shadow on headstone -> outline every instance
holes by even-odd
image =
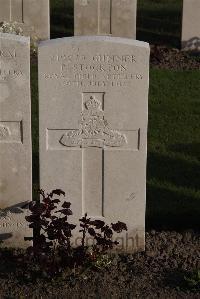
[[[0,244],[3,244],[4,241],[10,239],[8,238],[12,238],[13,234],[11,233],[5,233],[1,234],[0,232]]]
[[[21,214],[27,213],[29,210],[29,202],[23,202],[16,204],[0,210],[0,230],[5,232],[1,233],[0,234],[0,245],[5,241],[13,237],[13,235],[12,231],[16,229],[16,227],[20,227],[21,222],[24,221],[21,217]]]
[[[8,207],[1,210],[0,211],[0,219],[2,216],[6,216],[9,212],[13,214],[13,213],[16,214],[24,213],[25,208],[26,209],[29,209],[29,202],[27,201],[23,201],[25,202],[18,203],[14,205]]]

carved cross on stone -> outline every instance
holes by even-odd
[[[82,94],[83,100],[82,107],[82,111],[79,122],[79,128],[71,130],[64,130],[63,134],[58,134],[62,130],[48,130],[50,135],[52,131],[56,131],[60,139],[56,141],[62,146],[66,146],[66,149],[74,148],[82,150],[82,212],[83,214],[87,212],[89,216],[96,217],[104,217],[104,156],[106,151],[117,150],[130,150],[130,148],[133,144],[133,140],[135,140],[135,150],[138,150],[139,130],[124,130],[120,132],[111,128],[104,116],[104,97],[105,93],[99,93],[90,92]],[[49,145],[49,149],[53,149],[50,143]]]
[[[79,36],[86,35],[109,35],[123,37],[136,38],[136,20],[137,4],[137,0],[74,0],[74,34]]]

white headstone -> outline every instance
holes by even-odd
[[[97,37],[84,37],[66,38],[43,42],[39,45],[39,86],[40,162],[40,186],[47,191],[57,188],[66,191],[68,198],[72,203],[73,216],[74,224],[86,211],[90,217],[104,219],[108,223],[120,221],[125,222],[128,227],[128,233],[123,235],[123,250],[135,251],[144,249],[145,215],[146,180],[147,123],[149,60],[149,44],[142,42],[121,38],[95,36]],[[77,231],[75,237],[79,236]]]
[[[74,0],[74,27],[75,35],[110,35],[114,36],[132,38],[136,38],[136,24],[137,4],[137,0]]]
[[[196,51],[200,52],[200,0],[183,0],[183,10],[182,31],[182,48],[185,50],[192,51]]]
[[[49,0],[0,0],[0,21],[13,22],[17,22],[19,27],[23,28],[23,34],[28,35],[35,36],[41,40],[50,39],[50,19],[49,4]]]
[[[30,38],[1,33],[0,36],[0,244],[3,240],[3,246],[11,246],[22,247],[27,245],[24,241],[24,236],[31,236],[32,231],[28,228],[28,224],[25,220],[25,216],[28,213],[27,202],[32,199],[32,161],[31,138],[31,110],[30,87]]]

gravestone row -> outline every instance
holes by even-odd
[[[7,22],[16,22],[19,27],[23,29],[23,35],[31,36],[36,37],[41,40],[45,40],[50,38],[50,17],[49,4],[49,0],[0,0],[0,22],[6,21]]]
[[[40,181],[42,188],[48,190],[59,188],[65,190],[71,200],[74,213],[72,220],[77,221],[86,211],[90,217],[104,219],[108,222],[125,221],[128,227],[128,234],[122,236],[121,241],[124,250],[134,251],[144,248],[144,235],[146,160],[147,113],[148,93],[148,70],[149,48],[147,44],[130,39],[98,36],[94,37],[84,37],[66,38],[43,42],[39,45],[39,74],[40,158]],[[26,246],[23,240],[24,236],[30,236],[31,232],[24,218],[28,213],[26,203],[31,200],[31,148],[30,99],[29,38],[5,34],[0,34],[0,92],[1,96],[0,123],[0,210],[0,238],[5,246]],[[74,233],[74,242],[78,237],[78,232]]]
[[[107,35],[125,37],[136,38],[136,26],[137,4],[137,0],[74,0],[74,31],[75,35]],[[11,22],[16,22],[23,30],[24,35],[35,36],[42,40],[50,39],[50,21],[49,0],[0,0],[0,22],[4,21]],[[182,48],[185,50],[200,51],[200,0],[183,0],[182,36]]]
[[[60,39],[41,42],[39,46],[39,107],[40,141],[40,186],[47,191],[57,188],[65,190],[71,202],[74,214],[71,221],[76,222],[86,211],[89,216],[109,222],[123,221],[127,224],[128,232],[122,235],[120,242],[122,250],[134,251],[144,249],[146,178],[148,94],[149,45],[130,38],[113,37],[119,31],[122,36],[133,37],[134,33],[129,14],[126,15],[128,4],[135,5],[135,1],[124,0],[118,1],[93,1],[91,11],[84,8],[92,2],[76,0],[75,7],[77,14],[77,32],[83,27],[81,34],[111,35],[113,36],[86,36]],[[24,219],[28,212],[27,202],[31,200],[31,115],[30,84],[30,42],[29,38],[6,34],[0,34],[0,192],[0,238],[6,246],[25,246],[24,237],[32,233]],[[10,0],[8,18],[14,17],[20,23],[26,11],[25,1]],[[114,22],[116,6],[122,5],[128,22],[121,31],[123,19],[119,17],[119,24]],[[89,28],[86,15],[90,11],[95,16],[92,21],[94,32]],[[23,8],[23,16],[18,9],[13,14],[13,6],[21,3]],[[78,230],[74,235],[74,243],[78,238]],[[78,15],[79,6],[83,18]],[[109,11],[108,15],[103,13]]]

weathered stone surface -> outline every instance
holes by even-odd
[[[74,0],[74,27],[75,35],[109,35],[121,37],[136,38],[136,24],[137,4],[137,0]]]
[[[14,35],[4,34],[0,34],[0,243],[4,246],[16,246],[22,247],[27,245],[24,241],[24,236],[31,236],[31,231],[28,227],[25,217],[28,212],[26,203],[32,199],[32,182],[31,127],[31,110],[30,87],[30,39],[27,37],[22,37]]]
[[[2,21],[13,22],[17,22],[19,26],[23,29],[23,34],[26,35],[37,36],[40,40],[50,39],[50,19],[49,4],[49,0],[0,0],[0,22]]]
[[[74,213],[72,219],[76,224],[79,218],[87,212],[89,216],[102,219],[109,223],[120,220],[128,224],[128,234],[123,234],[123,250],[136,251],[144,248],[144,242],[146,179],[147,118],[148,92],[149,52],[148,44],[130,39],[97,36],[95,37],[84,37],[66,38],[43,42],[39,45],[39,94],[40,128],[40,186],[47,191],[57,188],[63,189],[72,203],[72,209]],[[76,242],[78,235],[78,229],[74,235]]]
[[[196,51],[200,52],[200,1],[198,0],[183,0],[183,10],[182,31],[182,48],[185,50],[192,51]]]

